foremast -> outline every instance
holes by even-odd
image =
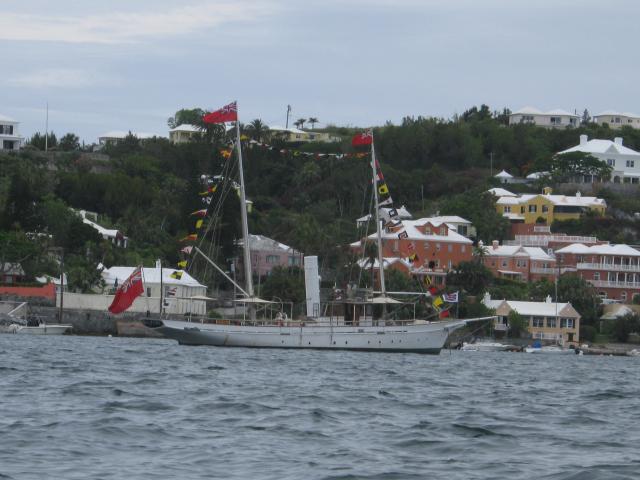
[[[372,178],[372,182],[374,193],[374,205],[376,225],[376,233],[379,269],[380,288],[381,294],[384,298],[386,295],[386,290],[383,259],[382,240],[382,228],[379,209],[380,210],[378,188],[378,171],[373,138],[373,130],[370,131],[371,139],[371,156]]]
[[[248,218],[243,166],[240,131],[239,124],[239,114],[236,123],[236,138],[240,186],[241,215],[243,242],[243,250],[245,282],[246,292],[250,298],[254,296],[251,261],[249,232],[248,227]]]

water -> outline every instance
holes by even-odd
[[[290,479],[405,479],[439,478],[456,479],[625,479],[640,478],[640,358],[529,355],[512,353],[444,352],[439,356],[339,352],[233,349],[181,346],[167,340],[79,337],[34,337],[0,334],[0,479],[155,479],[159,478]]]

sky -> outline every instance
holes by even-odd
[[[449,118],[474,105],[487,104],[493,109],[516,109],[531,105],[543,110],[558,108],[581,113],[586,107],[593,114],[606,109],[640,112],[640,97],[636,90],[640,67],[637,57],[637,21],[640,16],[640,2],[633,0],[359,0],[113,0],[105,3],[81,0],[3,0],[0,21],[0,114],[21,121],[19,132],[26,137],[45,128],[46,108],[49,104],[49,128],[59,136],[71,131],[90,144],[101,134],[113,130],[168,134],[167,119],[179,109],[200,107],[211,111],[237,99],[241,122],[260,118],[268,125],[285,125],[287,105],[292,105],[292,119],[317,117],[323,125],[367,126],[401,122],[404,116],[431,116]]]

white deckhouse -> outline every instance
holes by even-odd
[[[9,117],[0,114],[0,151],[16,151],[20,149],[22,142],[22,138],[18,133],[18,128],[19,122]]]

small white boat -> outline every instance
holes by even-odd
[[[640,349],[633,349],[629,351],[626,352],[627,356],[640,357]]]
[[[575,349],[564,349],[558,346],[543,346],[539,347],[533,346],[535,347],[525,347],[525,353],[538,354],[575,354]]]
[[[41,323],[36,326],[28,326],[16,324],[10,325],[8,329],[9,333],[28,335],[61,335],[74,328],[69,324],[51,324]]]
[[[469,343],[465,342],[461,348],[462,351],[481,351],[485,352],[488,351],[505,351],[513,349],[514,347],[513,345],[503,344],[495,342],[483,342]]]

